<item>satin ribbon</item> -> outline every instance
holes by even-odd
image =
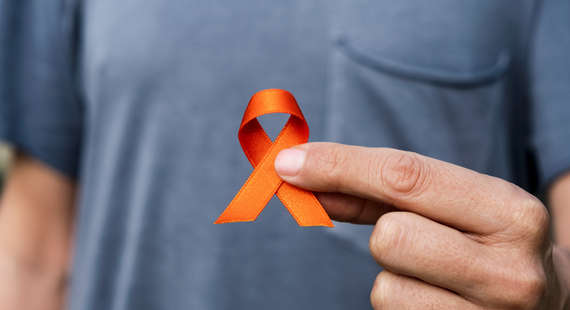
[[[238,137],[243,150],[254,169],[248,179],[229,205],[214,224],[235,222],[254,221],[275,193],[300,226],[321,226],[334,227],[330,219],[312,192],[291,185],[282,181],[274,170],[274,162],[279,151],[308,141],[309,129],[305,119],[292,94],[284,90],[276,89],[268,89],[257,93],[252,97],[247,107],[238,133]],[[291,115],[284,127],[273,143],[267,135],[256,118],[269,113],[285,113]]]

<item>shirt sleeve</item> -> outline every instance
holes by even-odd
[[[0,138],[20,149],[64,174],[73,178],[77,175],[82,131],[82,111],[80,101],[75,90],[76,83],[74,77],[74,23],[71,12],[73,6],[59,0],[0,0]]]
[[[537,159],[540,188],[544,188],[548,185],[559,175],[570,170],[570,0],[544,0],[541,9],[537,23],[530,57],[532,108],[532,143]]]

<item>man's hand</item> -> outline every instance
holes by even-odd
[[[275,161],[275,169],[284,181],[300,187],[321,192],[317,196],[331,217],[339,221],[376,225],[370,240],[371,254],[385,270],[377,278],[372,290],[371,301],[375,309],[564,309],[568,309],[569,274],[568,255],[553,249],[549,236],[549,214],[539,200],[511,183],[450,164],[415,154],[391,149],[375,149],[327,143],[310,143],[282,151]]]

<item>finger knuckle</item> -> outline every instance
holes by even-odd
[[[531,207],[530,206],[527,212],[526,219],[527,226],[526,230],[528,235],[532,241],[536,242],[540,242],[544,241],[546,237],[549,233],[550,220],[549,213],[543,205],[535,205]]]
[[[538,267],[531,268],[527,267],[522,270],[504,274],[502,281],[495,282],[501,286],[497,288],[497,292],[501,292],[502,299],[501,306],[505,308],[514,309],[535,309],[540,302],[547,288],[547,278],[543,269]]]
[[[394,194],[398,196],[410,196],[423,186],[423,182],[426,171],[425,170],[425,165],[418,154],[411,152],[404,152],[398,151],[386,157],[382,168],[383,185]]]
[[[389,272],[383,271],[377,276],[372,289],[370,297],[371,302],[372,306],[375,310],[385,309],[389,308],[387,297],[391,295],[390,291],[392,279],[392,277]]]
[[[508,210],[511,210],[511,221],[516,235],[523,239],[527,240],[534,243],[543,241],[549,233],[550,217],[546,208],[537,198],[517,187],[509,202]]]
[[[385,266],[389,266],[395,258],[397,258],[399,253],[406,243],[405,240],[404,231],[402,228],[401,214],[394,212],[392,213],[388,213],[381,216],[377,223],[371,239],[370,240],[370,245],[371,253],[378,263]]]

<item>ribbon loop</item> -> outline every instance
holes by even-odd
[[[274,170],[274,162],[278,153],[282,150],[308,141],[309,129],[305,119],[292,94],[286,91],[278,89],[268,89],[257,93],[252,97],[245,112],[238,134],[239,141],[246,156],[254,168],[253,172],[227,208],[219,217],[214,224],[255,220],[275,193],[300,226],[322,226],[333,227],[332,222],[312,192],[291,185],[282,181]],[[285,113],[291,115],[289,119],[273,143],[259,123],[256,118],[269,113]]]

